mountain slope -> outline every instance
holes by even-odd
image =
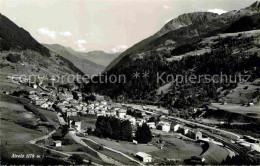
[[[95,63],[106,67],[109,63],[117,57],[120,53],[112,53],[110,54],[100,50],[93,51],[87,52],[80,52],[76,51],[71,48],[67,47],[67,51],[68,51],[72,54],[80,58],[83,58],[91,61]]]
[[[224,101],[226,95],[239,85],[231,80],[239,74],[245,75],[250,74],[249,84],[260,77],[260,45],[259,14],[259,3],[255,3],[249,7],[237,11],[233,11],[219,16],[213,15],[203,19],[208,13],[194,13],[190,15],[201,15],[197,21],[188,22],[181,27],[176,25],[176,21],[173,21],[174,25],[166,30],[160,31],[153,36],[140,42],[124,52],[110,64],[106,71],[107,75],[126,76],[126,82],[122,83],[118,82],[114,83],[97,84],[91,83],[85,87],[85,91],[94,91],[109,96],[115,100],[123,100],[127,102],[145,103],[161,105],[168,108],[180,116],[190,117],[194,107],[204,107],[207,103]],[[201,76],[218,76],[221,74],[233,77],[225,82],[213,82],[204,82],[208,79],[195,80],[194,83],[189,80],[189,76],[196,76],[197,79]],[[260,100],[260,88],[256,88],[247,94],[247,98],[241,99],[240,104],[253,101],[257,104]],[[244,27],[241,26],[250,18],[250,23]],[[133,77],[137,72],[140,76]],[[148,73],[146,78],[144,73]],[[168,31],[171,27],[173,30]],[[239,32],[242,28],[243,32]]]
[[[38,52],[45,56],[49,57],[51,56],[48,49],[43,46],[36,41],[27,31],[22,28],[19,27],[6,17],[4,15],[0,14],[0,51],[3,50],[12,50],[10,49],[23,50],[30,49]]]
[[[78,73],[79,74],[83,74],[79,69],[66,59],[60,57],[60,56],[50,52],[48,49],[39,43],[24,29],[19,27],[14,23],[6,17],[0,14],[0,64],[1,74],[8,75],[16,74],[20,74],[31,75],[31,74],[38,75],[44,75],[51,76],[55,75],[74,74]]]
[[[72,62],[75,66],[81,70],[82,72],[91,76],[91,75],[101,73],[104,69],[105,67],[101,65],[99,65],[85,58],[83,58],[79,55],[78,55],[79,53],[75,51],[70,48],[65,47],[58,44],[43,44],[52,51],[67,59]]]
[[[115,59],[120,53],[116,53],[112,54],[112,53],[110,54],[103,51],[98,50],[96,51],[91,51],[86,53],[82,53],[79,55],[78,56],[89,60],[98,64],[107,67],[105,66],[109,65],[109,63]]]
[[[250,6],[240,10],[236,11],[232,11],[219,15],[207,12],[199,12],[184,14],[174,19],[169,22],[159,31],[149,38],[145,39],[131,47],[121,54],[113,61],[108,65],[105,71],[107,71],[117,66],[123,66],[128,63],[126,59],[130,60],[142,56],[147,51],[157,51],[160,55],[162,50],[163,54],[166,51],[170,52],[173,48],[184,43],[192,38],[197,37],[205,37],[213,35],[223,31],[227,27],[234,22],[242,17],[247,16],[251,16],[260,12],[259,8],[260,4],[258,1]]]

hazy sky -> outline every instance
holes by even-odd
[[[55,44],[55,43],[71,47],[76,50],[82,51],[101,50],[108,52],[114,52],[121,51],[127,48],[158,31],[169,20],[176,17],[181,14],[198,11],[223,12],[243,8],[252,4],[255,0],[0,0],[0,12],[16,23],[19,26],[30,32],[32,36],[42,43]]]

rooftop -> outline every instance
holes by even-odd
[[[151,157],[152,156],[148,154],[143,152],[140,152],[136,153],[136,155],[142,157],[143,158],[147,157]]]

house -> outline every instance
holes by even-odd
[[[198,140],[202,139],[202,133],[200,131],[196,130],[190,130],[190,131],[187,135],[187,137],[192,138],[190,139]]]
[[[157,126],[158,129],[164,131],[165,132],[169,132],[171,128],[171,125],[167,122],[160,121]]]
[[[164,123],[162,126],[162,131],[167,132],[171,131],[170,130],[170,124],[168,123]]]
[[[37,84],[33,84],[33,88],[36,89],[38,88]]]
[[[147,122],[146,124],[148,125],[150,129],[155,129],[156,128],[155,123],[156,122]]]
[[[184,126],[180,126],[180,128],[179,129],[181,134],[186,135],[189,133],[189,128],[188,128]]]
[[[137,154],[136,152],[136,157],[142,161],[142,162],[147,163],[152,162],[152,156],[146,153],[142,152],[138,152]]]
[[[54,141],[54,146],[57,147],[61,147],[61,143],[62,143],[59,139],[58,141]]]
[[[64,97],[67,101],[69,101],[73,99],[73,96],[71,92],[65,92]]]
[[[95,114],[94,110],[88,110],[88,114],[92,115],[96,115]]]
[[[88,107],[84,106],[82,108],[83,113],[84,111],[85,113],[88,109]]]
[[[81,119],[78,117],[69,117],[69,126],[70,128],[74,128],[79,132],[81,132]]]
[[[195,139],[197,140],[202,139],[202,133],[200,131],[196,131],[196,134]]]
[[[139,143],[135,140],[133,140],[133,144],[137,145]]]
[[[78,115],[76,114],[78,114],[76,110],[72,108],[71,108],[67,110],[66,115],[67,117],[76,116]]]
[[[129,121],[132,125],[136,125],[136,121],[135,117],[133,117],[129,115],[125,115],[125,119]]]
[[[107,101],[101,101],[101,103],[99,104],[103,105],[107,105]]]
[[[105,113],[109,116],[116,116],[117,112],[116,114],[116,111],[112,110],[110,110]]]
[[[39,106],[43,104],[47,101],[47,99],[41,98],[35,100],[35,105],[38,105]]]
[[[96,116],[98,117],[99,116],[105,116],[100,112],[96,112]]]
[[[177,123],[172,123],[171,125],[171,129],[175,132],[177,132],[179,129],[181,125]]]
[[[124,119],[126,114],[126,110],[125,109],[122,109],[118,110],[118,115],[119,119]]]
[[[140,119],[136,121],[136,123],[138,126],[142,126],[143,124],[143,123],[147,122],[143,119]]]
[[[36,94],[38,92],[34,91],[30,91],[29,94],[32,95]]]
[[[49,105],[47,103],[43,103],[40,107],[46,109],[47,109]]]

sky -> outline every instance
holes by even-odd
[[[168,21],[182,14],[187,13],[201,11],[207,11],[221,14],[233,10],[237,10],[249,6],[257,0],[0,0],[0,13],[6,16],[18,25],[26,30],[37,40],[41,43],[52,44],[60,44],[74,49],[78,51],[86,52],[96,50],[102,50],[110,53],[121,52],[142,40],[152,35],[162,28]]]

